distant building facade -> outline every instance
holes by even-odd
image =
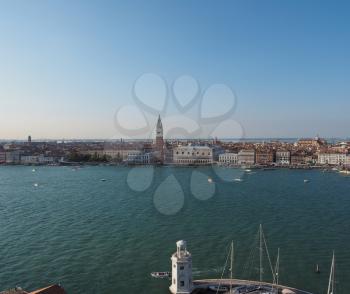
[[[4,149],[0,148],[0,164],[2,164],[6,162],[6,153]]]
[[[41,165],[47,164],[51,164],[55,163],[55,158],[51,156],[37,155],[21,155],[20,160],[21,164],[43,164]]]
[[[237,165],[238,163],[238,153],[223,153],[219,155],[219,163],[224,164],[228,164]]]
[[[128,156],[127,160],[126,160],[128,164],[143,165],[150,164],[151,162],[151,153],[130,153]]]
[[[243,165],[251,165],[255,164],[255,150],[240,150],[238,154],[238,164]]]
[[[173,149],[173,163],[179,165],[209,165],[213,163],[213,153],[212,148],[205,146],[196,146],[188,145],[186,146],[178,146]]]
[[[348,156],[347,154],[343,153],[320,153],[318,156],[318,163],[322,165],[345,165],[347,164]]]
[[[291,158],[290,160],[291,155],[290,151],[277,151],[276,154],[276,164],[279,165],[289,165],[291,162]]]
[[[270,165],[274,163],[274,159],[275,155],[274,151],[270,150],[257,150],[256,152],[255,159],[255,163],[259,165]]]
[[[300,153],[292,153],[291,156],[291,164],[294,165],[300,165],[305,163],[304,158],[304,154]]]
[[[348,154],[346,158],[346,162],[345,165],[349,167],[350,167],[350,154]]]
[[[6,163],[11,164],[16,164],[20,163],[20,152],[19,150],[16,150],[12,151],[8,151],[4,152],[6,153]]]
[[[137,154],[141,155],[143,152],[142,150],[134,149],[135,148],[130,149],[124,148],[116,148],[114,149],[96,150],[92,150],[82,151],[79,153],[92,156],[96,156],[100,157],[107,156],[107,158],[113,161],[115,160],[126,161],[130,155],[133,156]]]

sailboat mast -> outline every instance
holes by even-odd
[[[334,250],[333,253],[331,268],[329,279],[328,290],[327,289],[327,294],[334,294],[334,285],[335,269],[334,271],[335,263],[335,259]]]
[[[260,238],[259,255],[260,253],[260,265],[259,269],[260,277],[260,282],[262,282],[262,273],[263,275],[262,266],[262,255],[263,251],[262,253],[263,248],[262,243],[263,239],[262,241],[262,225],[260,224],[259,232]]]
[[[234,249],[233,240],[231,243],[231,257],[230,272],[230,293],[232,293],[232,287],[233,271],[233,263],[234,253]]]
[[[276,285],[280,284],[279,283],[279,266],[280,252],[280,248],[278,248],[277,260],[276,262],[275,271],[276,281]]]

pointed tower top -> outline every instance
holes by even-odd
[[[161,118],[159,114],[156,128],[156,136],[159,137],[163,137],[163,128]]]

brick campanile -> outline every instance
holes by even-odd
[[[165,162],[164,161],[164,147],[163,132],[163,128],[161,119],[159,114],[156,129],[156,133],[155,148],[157,152],[157,161],[161,163]]]

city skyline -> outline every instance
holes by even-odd
[[[244,128],[244,138],[298,138],[315,136],[348,138],[350,91],[350,34],[347,13],[350,7],[346,1],[338,1],[337,6],[325,1],[313,2],[287,1],[282,4],[278,1],[224,1],[217,5],[208,1],[198,2],[192,1],[119,3],[106,1],[104,6],[92,1],[57,2],[31,1],[0,1],[0,98],[2,106],[0,139],[25,139],[29,134],[38,139],[105,139],[125,137],[115,129],[114,119],[118,109],[133,102],[133,85],[142,74],[152,73],[164,78],[168,95],[178,77],[191,76],[198,82],[200,96],[212,85],[223,84],[234,90],[236,101],[235,111],[231,117]],[[208,108],[218,112],[224,99],[218,94],[219,98],[208,100]],[[151,86],[143,88],[148,97],[158,97],[159,90]],[[228,131],[220,137],[230,138],[234,136]],[[130,115],[129,125],[137,119]],[[170,115],[176,110],[173,105],[169,110]],[[153,103],[160,103],[154,98]]]

